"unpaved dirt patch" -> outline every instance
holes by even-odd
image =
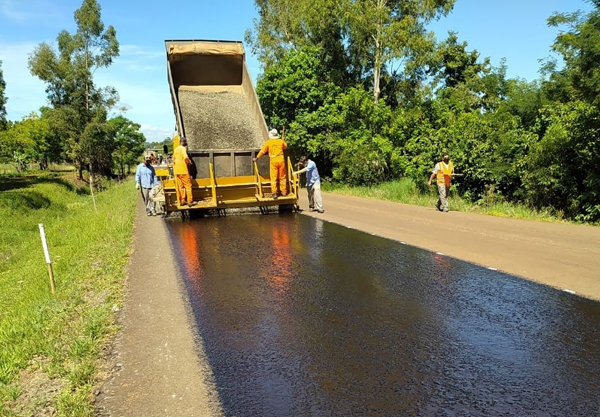
[[[17,398],[13,401],[9,402],[8,406],[16,415],[47,417],[55,416],[57,411],[53,405],[56,403],[56,398],[67,384],[59,378],[54,379],[49,377],[41,368],[24,370],[20,376],[17,383],[12,384],[13,389],[18,390],[19,394]]]

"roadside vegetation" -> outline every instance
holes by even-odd
[[[94,383],[103,376],[98,360],[110,337],[116,332],[115,313],[121,306],[123,283],[131,240],[136,199],[135,189],[129,180],[120,184],[104,182],[104,190],[95,193],[97,207],[95,211],[88,187],[75,185],[69,178],[74,179],[75,173],[11,177],[0,176],[0,218],[4,219],[0,235],[0,416],[49,415],[70,416],[93,416]],[[47,267],[44,258],[38,223],[44,224],[56,282],[56,294],[51,294]]]
[[[580,222],[600,221],[600,73],[597,69],[600,58],[600,2],[590,1],[594,9],[590,13],[565,11],[548,16],[548,25],[557,31],[551,54],[542,64],[540,80],[531,81],[508,77],[505,62],[495,67],[455,33],[433,33],[427,30],[430,22],[451,13],[455,0],[424,1],[334,0],[264,0],[255,2],[260,16],[253,29],[247,33],[247,40],[263,64],[264,71],[257,83],[257,93],[268,124],[277,127],[286,126],[286,140],[296,155],[306,154],[315,160],[322,176],[330,178],[344,190],[347,186],[372,187],[376,196],[393,185],[379,185],[400,178],[410,178],[426,196],[423,185],[444,151],[449,153],[457,172],[464,174],[454,191],[474,207],[489,207],[486,201],[492,196],[508,210],[554,213],[559,217]],[[454,207],[460,206],[459,199],[454,197]]]

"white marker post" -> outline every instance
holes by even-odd
[[[49,276],[50,278],[51,290],[54,295],[55,292],[55,284],[52,266],[48,248],[46,240],[44,228],[43,224],[39,224],[39,228],[43,247],[45,258],[48,268]]]

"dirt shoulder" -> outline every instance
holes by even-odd
[[[140,200],[137,209],[134,233],[134,251],[131,256],[123,309],[120,316],[122,329],[116,339],[111,357],[113,376],[102,386],[98,401],[98,414],[104,416],[179,416],[210,416],[223,415],[212,377],[212,372],[193,326],[187,306],[185,289],[181,286],[177,268],[167,234],[165,222],[160,217],[147,217]]]
[[[376,200],[325,193],[323,197],[325,213],[320,214],[303,211],[307,215],[432,251],[439,252],[452,257],[496,269],[560,289],[573,291],[585,297],[600,300],[600,227],[521,220],[458,212],[441,213],[434,209]],[[300,208],[308,209],[306,192],[300,196]]]

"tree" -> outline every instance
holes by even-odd
[[[61,31],[57,38],[58,52],[46,43],[39,44],[29,58],[29,66],[31,73],[39,78],[47,84],[46,90],[50,104],[63,113],[59,119],[69,118],[71,127],[63,133],[67,139],[67,152],[78,166],[80,179],[84,167],[93,161],[99,163],[97,155],[104,153],[104,149],[89,146],[96,144],[102,147],[102,141],[90,140],[89,132],[95,132],[92,136],[110,130],[106,127],[99,128],[99,123],[105,123],[107,110],[116,104],[118,97],[116,90],[110,87],[100,88],[95,85],[93,77],[97,68],[108,67],[119,54],[119,44],[116,37],[116,30],[110,25],[106,30],[101,18],[101,9],[96,0],[84,0],[82,5],[74,14],[77,30],[73,35],[65,30]],[[80,142],[84,136],[89,140],[84,147]],[[97,166],[96,170],[105,171],[108,166]],[[95,125],[88,129],[89,124]]]
[[[374,102],[378,100],[381,92],[380,87],[381,73],[392,61],[405,60],[419,60],[419,54],[433,48],[433,36],[425,31],[425,24],[436,17],[447,14],[452,8],[455,0],[416,0],[412,1],[394,0],[346,0],[347,5],[345,16],[348,26],[350,48],[358,58],[363,67],[372,67],[373,91]]]
[[[513,79],[508,81],[508,86],[507,99],[502,103],[502,108],[514,115],[519,117],[524,127],[531,130],[535,127],[540,110],[548,101],[538,81],[530,82],[520,79]]]
[[[456,87],[480,76],[489,66],[489,58],[482,63],[479,62],[479,52],[475,50],[471,51],[467,51],[467,42],[459,43],[456,32],[449,32],[448,38],[441,42],[437,47],[433,57],[434,61],[431,65],[430,73],[435,74],[435,78],[437,82],[442,82],[444,87]]]
[[[86,159],[89,168],[90,174],[99,173],[108,177],[111,174],[113,166],[112,156],[115,149],[115,144],[111,127],[107,122],[107,115],[105,109],[97,108],[93,117],[86,125],[80,139],[81,150],[83,154],[88,155]]]
[[[552,48],[556,52],[561,55],[565,63],[565,69],[563,73],[569,78],[574,88],[584,100],[598,107],[600,106],[600,73],[597,68],[600,61],[600,0],[593,0],[595,9],[586,14],[580,11],[573,13],[555,13],[548,20],[549,26],[556,27],[567,26],[568,30],[560,32],[556,38]]]
[[[344,44],[346,35],[342,19],[343,13],[343,3],[338,0],[255,0],[255,4],[258,10],[259,19],[254,21],[254,31],[248,30],[245,37],[247,42],[267,70],[285,56],[289,51],[297,51],[305,47],[314,47],[318,52],[320,61],[325,69],[329,79],[340,86],[351,84],[356,80],[349,72],[350,66]]]
[[[29,160],[34,161],[38,164],[39,168],[43,170],[48,168],[49,164],[52,160],[50,134],[48,121],[35,113],[32,113],[21,122],[21,125],[27,136],[32,140],[32,144],[26,151]]]
[[[257,85],[257,93],[260,98],[262,110],[269,125],[276,127],[289,124],[302,114],[314,112],[326,102],[335,98],[341,90],[328,80],[327,72],[319,56],[319,50],[315,47],[304,47],[299,50],[290,51],[282,57],[278,63],[269,67],[259,79]]]
[[[278,128],[282,126],[287,126],[286,137],[287,143],[292,146],[297,154],[307,153],[317,160],[323,173],[330,171],[331,161],[327,154],[328,150],[327,144],[330,131],[331,119],[325,110],[318,111],[326,104],[333,103],[342,90],[329,80],[324,65],[320,57],[319,48],[312,46],[307,46],[297,50],[290,50],[276,63],[270,66],[259,79],[257,85],[257,92],[266,121],[271,126]]]
[[[255,21],[254,32],[247,32],[246,38],[267,69],[281,58],[290,50],[298,50],[306,46],[313,46],[317,48],[324,66],[333,82],[342,87],[354,86],[365,81],[365,77],[371,77],[374,100],[380,97],[382,75],[392,62],[415,75],[426,54],[433,46],[433,36],[425,31],[425,24],[432,19],[447,14],[452,8],[455,0],[415,0],[411,1],[395,0],[255,0],[260,19]],[[388,79],[393,82],[395,76]]]
[[[113,118],[108,121],[114,138],[114,144],[113,159],[119,168],[122,176],[125,176],[125,165],[130,166],[134,164],[139,156],[143,153],[144,149],[145,138],[144,134],[139,131],[141,125],[133,122],[121,115]]]
[[[525,159],[526,165],[523,181],[528,193],[528,198],[536,207],[552,207],[563,212],[568,217],[588,221],[600,221],[600,176],[597,169],[600,163],[600,113],[597,107],[584,101],[575,101],[564,104],[557,103],[544,107],[541,118],[545,128],[540,139],[532,148]]]
[[[6,84],[3,77],[2,65],[2,61],[0,59],[0,131],[7,129],[6,110],[6,105],[7,99],[5,96],[5,92]]]
[[[38,162],[40,169],[47,169],[48,163],[52,160],[51,155],[51,146],[48,121],[41,117],[35,113],[31,113],[21,121],[13,123],[4,131],[0,133],[0,156],[5,160],[12,162],[18,172],[24,171],[30,162]]]
[[[24,171],[27,167],[28,162],[27,157],[27,149],[33,145],[33,140],[19,122],[15,123],[11,123],[8,129],[0,132],[0,156],[5,161],[14,164],[16,171],[20,172]]]
[[[506,67],[504,59],[497,68],[491,66],[489,57],[481,60],[478,50],[467,51],[467,42],[459,42],[456,33],[450,32],[448,38],[439,44],[430,58],[428,72],[433,78],[433,84],[440,87],[436,92],[437,97],[450,102],[455,109],[462,111],[491,111],[496,109],[508,95],[509,85],[506,79]]]

